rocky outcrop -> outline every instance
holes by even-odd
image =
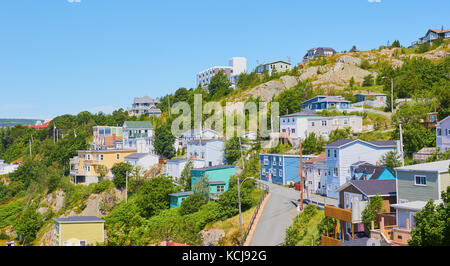
[[[242,94],[241,99],[247,99],[251,97],[255,98],[260,97],[262,101],[271,101],[273,97],[276,97],[279,93],[296,85],[299,81],[298,77],[290,76],[283,76],[278,80],[272,80],[268,82],[259,85],[247,91]]]
[[[47,195],[43,200],[42,199],[39,205],[43,207],[38,208],[37,212],[41,213],[39,214],[43,214],[49,209],[47,208],[51,208],[54,213],[56,213],[63,207],[65,195],[64,191],[63,191],[59,189],[59,190]]]
[[[217,246],[221,238],[225,236],[225,234],[224,230],[218,229],[212,229],[210,230],[203,230],[199,233],[202,235],[203,242],[202,240],[202,246]]]

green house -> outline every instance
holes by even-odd
[[[188,192],[183,192],[173,193],[169,194],[170,206],[170,208],[173,208],[181,206],[182,201],[188,197],[190,195],[194,193],[191,191],[186,191]]]
[[[191,172],[191,188],[200,177],[205,175],[208,177],[210,194],[211,199],[218,199],[219,195],[228,190],[229,186],[229,180],[231,176],[235,175],[235,166],[231,165],[220,165],[216,166],[192,169]]]

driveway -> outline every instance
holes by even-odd
[[[298,214],[296,206],[299,202],[300,192],[293,189],[285,187],[268,182],[260,181],[261,182],[268,185],[270,190],[271,195],[265,206],[250,243],[250,246],[275,246],[284,243],[286,230],[292,223],[294,217]],[[326,204],[336,204],[337,200],[315,195],[314,200],[322,203],[326,201]],[[306,194],[303,195],[306,199]]]

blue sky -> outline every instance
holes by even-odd
[[[156,1],[151,0],[68,0],[2,0],[0,6],[0,118],[46,118],[68,113],[75,114],[84,110],[109,112],[115,109],[129,107],[134,97],[147,95],[155,98],[173,92],[180,87],[195,88],[195,73],[215,65],[227,65],[229,57],[238,56],[247,57],[247,70],[253,70],[257,62],[290,58],[293,63],[300,62],[307,49],[319,46],[328,46],[340,51],[349,50],[353,44],[360,50],[374,49],[398,38],[403,45],[408,45],[426,32],[430,28],[450,27],[450,1],[388,0],[347,0],[343,1],[329,0],[256,0],[225,1],[205,0]]]

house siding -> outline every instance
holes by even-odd
[[[104,223],[59,223],[61,233],[60,238],[59,245],[63,246],[65,241],[70,242],[74,245],[79,245],[79,241],[82,240],[88,241],[85,243],[95,245],[97,242],[102,243],[104,240]]]
[[[440,199],[440,190],[438,184],[438,172],[431,173],[433,172],[415,171],[411,172],[401,171],[397,171],[397,193],[398,203],[402,203],[404,201],[427,201],[431,199],[436,200]],[[415,185],[415,175],[426,176],[426,186]]]

